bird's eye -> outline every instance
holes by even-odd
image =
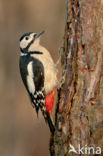
[[[30,38],[28,36],[24,38],[27,40]]]

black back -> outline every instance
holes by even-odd
[[[38,100],[43,99],[44,99],[44,103],[43,104],[45,103],[45,98],[44,83],[44,68],[42,63],[37,59],[33,57],[28,53],[29,54],[20,57],[20,61],[19,63],[20,69],[20,73],[24,84],[30,96],[31,101],[34,105],[36,109],[37,113],[40,106],[41,107],[40,105],[36,105],[38,104]],[[28,71],[27,68],[28,64],[32,61],[33,65],[33,72],[34,76],[33,79],[35,86],[35,90],[34,94],[30,93],[28,89],[27,82]],[[39,94],[40,91],[41,93],[41,90],[43,94]],[[36,96],[36,97],[34,96],[35,94]]]

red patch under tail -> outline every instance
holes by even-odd
[[[56,89],[53,90],[53,91],[46,95],[46,108],[50,115],[52,113],[54,102],[54,98],[56,93]]]

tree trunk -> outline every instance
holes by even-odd
[[[67,5],[67,15],[65,31],[64,40],[64,49],[61,61],[63,69],[62,74],[62,82],[60,87],[58,90],[58,100],[56,109],[55,120],[55,125],[56,129],[55,134],[51,136],[50,145],[50,150],[51,156],[74,156],[78,154],[85,156],[89,154],[91,155],[103,155],[101,152],[103,145],[103,0],[68,0]],[[73,146],[75,151],[69,151],[73,150]]]

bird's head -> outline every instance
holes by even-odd
[[[25,34],[21,36],[20,41],[20,48],[22,52],[28,52],[31,46],[39,46],[40,41],[40,37],[45,31],[44,30],[39,33],[35,33],[33,32],[25,33]]]

